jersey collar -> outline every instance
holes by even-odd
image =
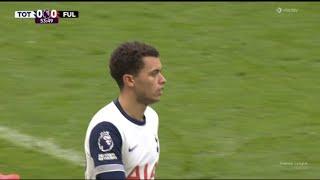
[[[116,106],[125,118],[135,124],[140,126],[145,125],[146,121],[146,119],[144,115],[143,117],[143,121],[140,121],[130,116],[125,112],[121,106],[120,102],[119,102],[118,98],[113,101]]]

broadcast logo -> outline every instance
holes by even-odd
[[[55,24],[59,23],[59,19],[62,18],[79,18],[79,11],[66,11],[48,10],[38,10],[34,11],[15,11],[15,18],[22,18],[22,19],[26,18],[31,19],[35,19],[35,23],[40,24]]]

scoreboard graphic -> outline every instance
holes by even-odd
[[[59,19],[64,18],[79,18],[79,11],[68,11],[54,10],[50,10],[44,9],[46,10],[24,11],[26,10],[20,11],[15,11],[14,16],[15,18],[24,19],[34,19],[36,24],[55,24],[59,23]]]

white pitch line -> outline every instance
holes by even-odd
[[[13,129],[7,127],[1,126],[0,127],[0,138],[4,139],[18,146],[20,146],[37,151],[43,153],[50,155],[54,157],[68,161],[76,165],[83,166],[84,166],[85,162],[84,159],[85,157],[77,152],[73,150],[67,149],[63,149],[57,145],[47,140],[44,140],[24,134],[21,133]]]

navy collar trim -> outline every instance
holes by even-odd
[[[146,124],[146,119],[144,115],[143,120],[143,121],[138,120],[128,115],[123,109],[118,99],[118,98],[113,101],[116,106],[125,118],[135,124],[141,126]]]

